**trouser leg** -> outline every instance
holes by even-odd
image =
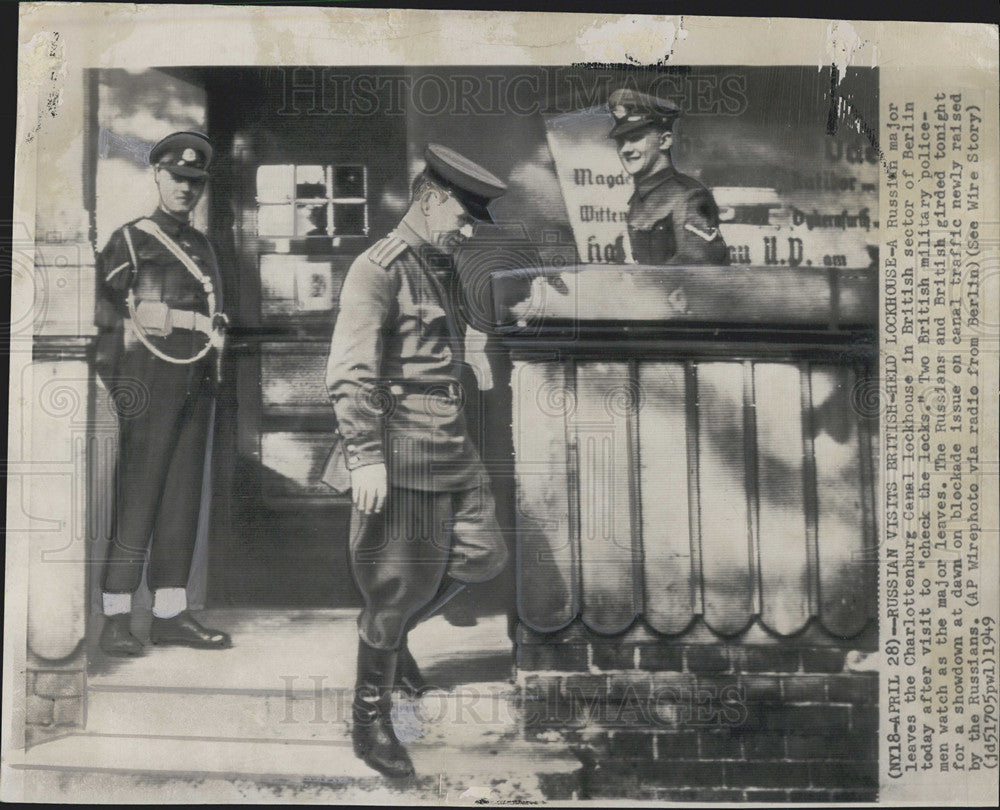
[[[352,511],[350,548],[352,573],[366,603],[358,619],[359,634],[364,642],[377,649],[394,650],[399,648],[407,625],[433,598],[443,577],[447,563],[449,543],[450,493],[436,493],[390,487],[385,509],[379,514],[365,515],[356,510]]]
[[[441,608],[468,583],[482,582],[496,576],[507,563],[507,549],[495,517],[492,495],[486,484],[472,489],[456,492],[428,492],[391,487],[383,512],[376,515],[363,515],[355,509],[352,514],[350,543],[352,572],[366,602],[359,619],[359,634],[369,645],[383,649],[398,649],[406,629]]]
[[[508,560],[507,546],[496,517],[494,496],[487,482],[483,481],[478,487],[452,493],[451,543],[447,574],[453,579],[463,583],[472,584],[484,582],[494,578],[504,569]]]
[[[192,393],[188,397],[180,416],[176,443],[173,449],[153,530],[148,575],[149,589],[184,588],[187,584],[197,533],[201,501],[206,449],[213,399],[207,393]]]
[[[115,478],[116,493],[114,537],[109,544],[102,583],[104,591],[115,593],[134,593],[141,581],[143,566],[173,449],[177,439],[177,418],[183,406],[184,392],[175,390],[153,375],[142,390],[148,402],[138,414],[120,416],[119,450]]]

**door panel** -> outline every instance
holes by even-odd
[[[216,479],[209,591],[212,604],[330,607],[360,605],[347,563],[350,496],[333,494],[319,479],[334,440],[335,418],[325,390],[325,367],[342,283],[355,257],[396,225],[408,193],[404,116],[389,113],[358,119],[275,114],[281,105],[274,88],[263,82],[242,92],[241,99],[261,98],[257,108],[226,100],[224,84],[216,89],[213,139],[220,157],[218,177],[213,175],[213,212],[220,221],[228,215],[232,225],[232,257],[228,263],[232,329],[219,415],[221,438],[217,460],[223,467]]]

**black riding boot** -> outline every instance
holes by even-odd
[[[396,736],[391,721],[391,693],[395,672],[397,652],[375,649],[359,639],[357,677],[352,710],[353,720],[352,737],[355,754],[367,764],[387,777],[400,778],[412,776],[414,771],[409,755]]]
[[[398,652],[396,666],[394,686],[409,697],[419,697],[428,687],[421,673],[417,664],[409,650],[407,641],[405,637]]]
[[[446,575],[442,580],[437,591],[430,601],[420,612],[417,619],[410,626],[423,621],[442,611],[451,601],[455,597],[467,587],[467,583],[456,580]]]

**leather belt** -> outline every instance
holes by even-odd
[[[431,381],[409,381],[390,383],[389,390],[394,396],[415,395],[434,396],[446,399],[457,400],[461,399],[462,393],[461,387],[457,382],[445,380]]]
[[[170,334],[173,330],[178,329],[201,333],[207,336],[212,334],[213,319],[196,311],[170,308],[160,302],[152,302],[146,301],[140,303],[136,309],[136,316],[138,324],[147,335],[159,337],[164,337]]]
[[[200,332],[207,335],[211,333],[212,329],[212,319],[198,312],[185,310],[170,309],[170,322],[173,329],[185,329]]]

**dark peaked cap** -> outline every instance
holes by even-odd
[[[149,156],[150,164],[167,170],[176,175],[193,178],[202,178],[208,175],[207,169],[212,157],[213,149],[209,139],[202,133],[191,131],[181,131],[170,134],[154,145]]]
[[[505,193],[507,187],[504,182],[487,170],[451,149],[437,144],[429,144],[425,151],[426,168],[431,179],[450,190],[472,217],[483,221],[494,222],[488,208],[489,202]]]
[[[647,126],[655,126],[669,129],[681,112],[680,108],[668,100],[652,95],[629,89],[618,89],[609,96],[608,107],[616,123],[607,136],[613,138],[638,130]]]

